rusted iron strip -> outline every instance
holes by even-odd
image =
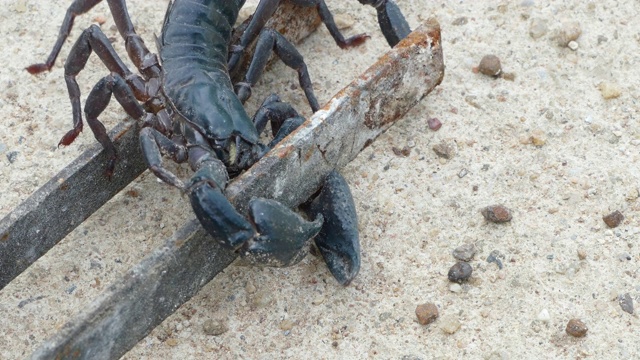
[[[8,215],[0,221],[0,290],[50,249],[112,197],[143,172],[146,167],[140,151],[138,139],[138,127],[134,121],[123,121],[110,134],[120,158],[116,166],[116,174],[110,182],[106,179],[104,166],[108,160],[101,146],[97,144],[86,151],[56,175]]]
[[[357,79],[339,93],[319,112],[250,170],[232,183],[228,189],[235,206],[245,209],[250,196],[270,197],[292,205],[305,201],[332,168],[343,166],[440,83],[444,74],[439,24],[434,20],[430,20],[414,32]],[[164,244],[112,285],[90,306],[46,342],[32,355],[31,359],[112,359],[120,357],[221,271],[237,256],[220,248],[194,220],[190,222]]]
[[[138,137],[139,129],[133,121],[125,121],[117,126],[109,135],[113,139],[120,159],[115,170],[115,174],[110,182],[104,174],[106,159],[101,147],[98,143],[86,151],[4,218],[0,222],[0,290],[56,244],[81,223],[146,169],[139,147]],[[277,12],[267,25],[277,29],[286,28],[284,35],[291,41],[296,43],[303,39],[316,29],[320,22],[317,12],[313,7],[297,7],[288,1],[281,4]],[[253,49],[249,47],[245,61],[253,54]]]

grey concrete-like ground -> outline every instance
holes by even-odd
[[[434,92],[342,171],[352,188],[359,213],[363,259],[361,272],[349,288],[338,287],[320,258],[310,256],[291,269],[265,269],[231,266],[136,346],[125,358],[211,358],[234,359],[310,358],[495,359],[518,358],[640,358],[639,318],[622,311],[617,299],[621,293],[640,300],[639,203],[640,126],[638,100],[640,27],[637,1],[468,1],[446,2],[398,0],[412,27],[432,15],[441,22],[446,68],[445,80]],[[187,199],[146,172],[0,293],[0,359],[23,358],[191,216]],[[47,57],[69,1],[1,0],[0,21],[4,55],[0,73],[0,216],[4,216],[96,140],[86,130],[71,147],[56,148],[59,139],[71,126],[71,112],[61,67],[75,37],[99,16],[107,19],[102,28],[121,54],[125,54],[105,3],[79,19],[53,71],[35,78],[22,69]],[[339,50],[323,27],[298,48],[308,61],[317,96],[323,103],[387,50],[372,9],[353,1],[330,0],[330,9],[355,23],[346,33],[368,32],[373,38],[358,49]],[[256,87],[248,113],[269,93],[276,92],[309,114],[294,72],[278,64]],[[159,30],[167,1],[129,0],[129,9],[139,32],[149,45]],[[468,242],[476,245],[472,279],[458,288],[447,280],[447,271],[455,262],[451,251]],[[473,71],[485,54],[498,55],[509,78],[494,79]],[[479,209],[499,202],[513,210],[513,220],[506,224],[486,223]],[[79,78],[83,95],[107,72],[94,55]],[[418,325],[414,311],[418,304],[434,302],[441,317],[429,326]],[[557,44],[556,30],[571,28],[570,22],[578,22],[581,33],[571,48]],[[571,318],[580,318],[589,329],[585,338],[571,338],[564,329]],[[114,101],[101,119],[109,129],[126,116]],[[442,141],[454,145],[458,151],[449,161],[438,157],[431,148]],[[601,218],[616,209],[626,217],[620,226],[610,230]],[[209,320],[220,322],[229,329],[220,336],[205,335],[204,324]],[[444,124],[438,132],[429,130],[426,119],[437,117]],[[485,260],[495,250],[501,254],[503,269]],[[411,148],[408,157],[396,155],[392,148]],[[18,308],[19,302],[32,297],[40,299]],[[460,323],[453,334],[442,330]],[[181,177],[190,173],[180,167]]]

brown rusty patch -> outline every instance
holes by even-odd
[[[4,242],[8,240],[9,238],[9,234],[10,233],[6,232],[5,233],[4,232],[0,238],[0,242]]]
[[[285,147],[278,147],[276,152],[274,155],[280,158],[288,158],[291,153],[295,151],[295,147],[293,145],[289,145]]]
[[[187,239],[180,239],[174,243],[177,248],[181,248],[187,241]]]
[[[303,161],[305,162],[309,161],[309,160],[314,153],[315,152],[312,147],[308,147],[304,154],[303,155]]]
[[[115,142],[123,137],[128,133],[135,130],[135,125],[137,124],[133,121],[125,121],[125,126],[119,129],[119,131],[115,134],[114,135],[112,140]]]

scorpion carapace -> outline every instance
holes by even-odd
[[[82,130],[80,91],[75,78],[84,67],[92,51],[96,53],[111,73],[96,84],[88,96],[85,105],[85,115],[90,128],[109,156],[106,173],[112,175],[117,156],[113,145],[98,117],[106,107],[113,95],[130,117],[142,121],[140,140],[142,151],[150,170],[163,181],[187,192],[196,215],[205,229],[224,246],[235,250],[252,263],[271,266],[290,266],[304,257],[303,245],[313,237],[334,277],[342,284],[347,285],[359,271],[360,254],[355,207],[346,181],[335,170],[326,179],[323,189],[310,207],[309,216],[316,219],[310,222],[276,201],[257,198],[250,201],[248,218],[238,212],[223,194],[229,179],[251,166],[282,139],[305,121],[294,109],[274,95],[268,97],[251,120],[241,104],[250,96],[251,86],[258,80],[271,49],[289,66],[298,71],[301,85],[313,110],[319,108],[302,55],[278,32],[262,28],[267,18],[272,15],[279,1],[262,0],[239,45],[235,47],[228,58],[232,29],[244,0],[175,0],[170,3],[158,43],[160,58],[150,52],[135,31],[127,10],[125,0],[107,0],[118,30],[124,39],[128,54],[141,75],[134,74],[122,61],[98,26],[93,25],[84,31],[71,50],[65,64],[65,79],[71,100],[74,126],[60,141],[61,145],[70,145]],[[87,12],[102,0],[75,0],[68,9],[54,48],[44,64],[33,64],[26,69],[31,73],[38,73],[51,68],[72,26],[75,16]],[[392,1],[359,1],[377,7],[381,26],[390,45],[408,34],[408,26]],[[256,52],[244,81],[234,88],[229,77],[228,64],[259,32],[260,34]],[[339,32],[323,0],[308,1],[292,0],[296,4],[317,6],[323,20],[338,43],[345,46],[361,43],[367,36],[362,34],[345,40]],[[163,156],[171,157],[175,162],[188,162],[195,174],[185,183],[162,165]],[[268,122],[275,138],[268,144],[261,144],[258,139]]]

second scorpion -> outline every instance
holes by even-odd
[[[127,53],[141,75],[134,74],[122,61],[103,32],[95,24],[85,30],[73,46],[65,64],[65,78],[72,105],[74,127],[60,141],[61,145],[70,145],[83,129],[80,91],[76,79],[92,52],[96,53],[111,73],[100,80],[88,95],[84,108],[87,123],[109,156],[106,172],[111,177],[117,157],[114,146],[98,117],[105,109],[113,95],[130,117],[143,121],[140,139],[143,154],[150,170],[161,180],[187,192],[196,215],[205,229],[224,246],[236,250],[251,263],[270,266],[289,266],[304,258],[304,244],[313,237],[334,277],[343,285],[348,285],[360,269],[360,252],[355,207],[346,181],[335,170],[327,177],[322,190],[310,207],[309,215],[315,221],[307,221],[295,212],[273,200],[257,198],[250,201],[248,218],[239,213],[223,194],[230,178],[250,167],[282,139],[296,129],[304,120],[291,106],[274,95],[267,98],[252,119],[245,112],[243,105],[261,74],[272,49],[287,66],[295,69],[313,111],[319,108],[303,58],[281,34],[263,27],[278,5],[278,0],[262,0],[238,44],[229,51],[232,29],[244,0],[174,0],[169,5],[158,44],[159,58],[149,51],[135,30],[128,13],[125,0],[107,0],[118,30],[125,41]],[[409,33],[409,27],[392,0],[358,0],[377,9],[380,26],[391,47]],[[34,74],[51,69],[77,15],[85,13],[102,0],[75,0],[68,9],[55,45],[46,62],[29,66],[27,70]],[[340,47],[359,45],[368,37],[363,34],[345,39],[338,30],[323,0],[293,0],[297,5],[317,7],[321,18]],[[236,66],[243,51],[257,36],[258,40],[255,54],[244,81],[233,86],[227,70]],[[167,156],[178,162],[187,162],[195,173],[186,183],[162,166],[162,156]],[[261,144],[258,137],[270,121],[274,138],[269,144]]]

